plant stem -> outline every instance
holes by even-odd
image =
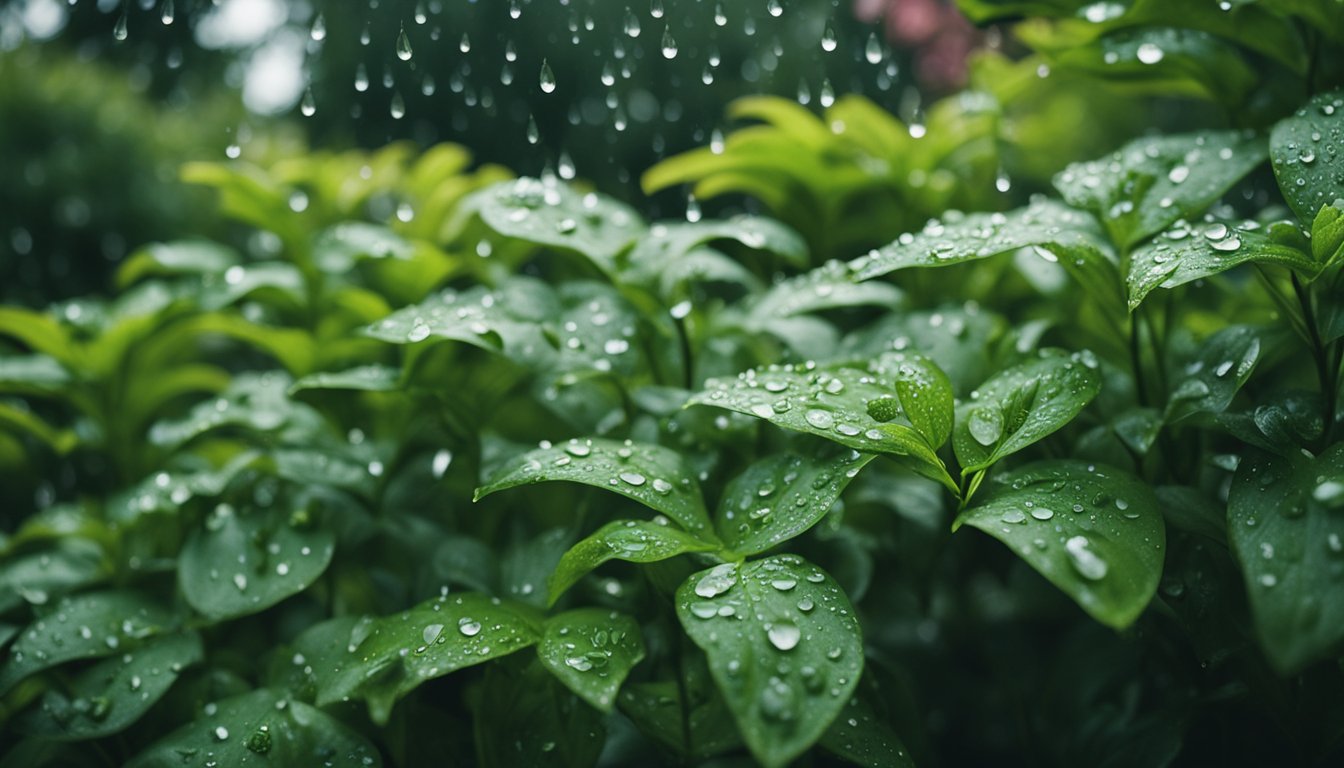
[[[1129,333],[1129,348],[1133,375],[1138,403],[1146,408],[1149,404],[1146,379],[1141,359],[1140,338],[1140,316],[1136,313],[1131,313]]]
[[[1317,370],[1322,396],[1324,400],[1324,426],[1322,439],[1325,446],[1330,443],[1336,415],[1338,392],[1338,364],[1332,364],[1331,355],[1320,335],[1311,296],[1295,273],[1291,277],[1293,287],[1301,307],[1304,323],[1310,339],[1313,359]]]

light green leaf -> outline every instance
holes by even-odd
[[[909,463],[912,469],[956,489],[935,451],[909,421],[897,399],[895,380],[900,366],[914,357],[893,351],[870,361],[866,367],[840,365],[820,366],[810,363],[799,365],[774,365],[745,372],[733,380],[711,379],[706,384],[706,390],[691,397],[689,404],[709,405],[755,416],[785,428],[819,436],[863,452],[894,455]]]
[[[193,531],[183,546],[178,565],[178,582],[186,601],[196,610],[213,619],[220,620],[259,612],[305,589],[326,570],[334,550],[333,531],[308,521],[308,512],[274,508],[238,512],[229,504],[219,504],[207,517],[204,526]]]
[[[538,329],[544,321],[559,315],[561,308],[554,290],[541,281],[529,278],[514,278],[503,282],[494,292],[478,285],[465,291],[447,290],[417,305],[405,308],[376,323],[366,331],[370,336],[393,344],[411,344],[434,338],[457,340],[491,351],[503,350],[522,359],[529,359],[551,351]],[[527,347],[536,347],[529,356]]]
[[[579,252],[609,276],[617,271],[617,256],[646,231],[646,226],[634,209],[609,197],[595,193],[582,194],[553,178],[543,179],[522,178],[494,185],[474,194],[472,198],[463,204],[464,209],[475,209],[488,226],[503,235],[532,243]]]
[[[839,308],[870,306],[891,310],[898,309],[903,302],[903,292],[890,284],[877,282],[858,282],[847,264],[837,261],[830,261],[820,267],[777,284],[750,301],[744,326],[753,331],[768,331],[771,324],[779,319]]]
[[[860,627],[847,597],[829,576],[797,556],[781,555],[745,563],[726,563],[691,576],[676,592],[677,615],[690,638],[706,652],[713,678],[723,694],[748,747],[757,759],[771,768],[784,765],[811,747],[826,731],[856,689],[864,661]]]
[[[0,391],[24,394],[50,394],[63,391],[72,380],[69,372],[56,360],[45,355],[24,355],[20,356],[0,356]]]
[[[288,388],[288,393],[292,395],[302,391],[317,390],[345,390],[379,392],[387,392],[399,389],[401,370],[395,367],[379,365],[364,365],[342,371],[312,373],[297,380]]]
[[[53,427],[27,409],[0,402],[0,431],[11,431],[21,435],[28,435],[44,443],[59,455],[67,454],[79,445],[79,437],[74,432]]]
[[[1180,225],[1138,248],[1132,253],[1127,278],[1130,310],[1137,308],[1148,294],[1158,287],[1172,288],[1218,274],[1245,263],[1276,264],[1314,278],[1319,269],[1310,256],[1290,246],[1278,243],[1249,222],[1237,227],[1221,222],[1207,222],[1199,225]]]
[[[1322,207],[1344,197],[1344,91],[1337,90],[1316,96],[1294,114],[1276,124],[1270,135],[1270,156],[1280,189],[1290,206],[1304,224],[1312,222]]]
[[[414,245],[386,227],[363,222],[344,222],[323,231],[314,238],[313,247],[317,265],[324,272],[331,275],[343,275],[353,270],[361,259],[411,259],[415,251]]]
[[[1242,459],[1233,480],[1228,499],[1228,539],[1244,575],[1257,634],[1268,658],[1283,675],[1293,674],[1316,660],[1333,657],[1344,637],[1344,444],[1335,444],[1314,459],[1295,452],[1283,458],[1252,451]]]
[[[1106,223],[1115,242],[1128,248],[1184,219],[1194,219],[1267,158],[1263,139],[1250,133],[1223,131],[1140,138],[1131,142],[1109,156],[1089,162],[1072,164],[1054,178],[1054,184],[1069,205],[1089,210]]]
[[[350,698],[361,698],[367,701],[371,719],[385,725],[395,702],[427,680],[507,655],[536,643],[539,637],[535,622],[525,607],[474,593],[463,593],[426,602],[397,614],[374,618],[345,617],[322,623],[303,633],[293,644],[302,661],[295,665],[315,693],[317,705],[323,706]]]
[[[951,383],[946,374],[928,358],[913,354],[907,356],[895,365],[895,388],[902,410],[915,428],[935,451],[948,441],[953,428],[954,414],[954,397]]]
[[[1311,229],[1311,245],[1313,258],[1323,266],[1332,265],[1344,256],[1344,196],[1327,206],[1323,206],[1314,218]]]
[[[1008,325],[1003,318],[973,303],[959,306],[945,306],[932,310],[891,314],[845,338],[836,359],[876,357],[889,350],[917,350],[949,375],[957,394],[966,394],[995,368],[989,352],[1002,337]]]
[[[173,613],[144,594],[128,591],[108,591],[82,594],[62,599],[21,633],[9,648],[8,659],[0,669],[0,692],[4,692],[20,680],[36,672],[74,660],[107,656],[131,650],[144,640],[175,628],[179,621]]]
[[[1127,627],[1140,615],[1154,595],[1160,579],[1165,552],[1165,527],[1157,499],[1146,483],[1118,469],[1071,460],[1037,462],[997,477],[987,496],[962,512],[953,526],[970,525],[1000,540],[1031,566],[1068,595],[1096,620],[1117,629]]]
[[[158,741],[127,764],[127,768],[180,768],[186,760],[196,760],[221,766],[282,766],[322,765],[334,768],[376,768],[382,764],[379,752],[360,735],[321,710],[268,689],[261,689],[210,704],[198,718]]]
[[[156,637],[138,648],[102,661],[78,673],[64,690],[52,689],[45,693],[38,707],[24,720],[22,728],[28,733],[55,740],[81,740],[99,738],[120,732],[135,722],[167,692],[183,669],[201,661],[203,654],[201,640],[194,632]]]
[[[288,377],[272,372],[260,374],[242,374],[235,376],[231,385],[217,397],[197,405],[183,419],[157,422],[149,431],[149,440],[156,445],[171,449],[177,448],[202,435],[224,429],[297,438],[302,438],[324,432],[325,423],[321,415],[309,406],[291,399],[286,394],[291,382]]]
[[[782,224],[771,219],[749,216],[739,216],[728,220],[705,220],[693,223],[678,222],[674,223],[661,222],[653,225],[635,244],[627,256],[626,278],[635,281],[645,281],[679,268],[679,264],[708,244],[718,241],[735,241],[750,248],[771,253],[797,266],[805,266],[809,260],[806,244],[798,234]]]
[[[19,307],[0,306],[0,337],[9,337],[23,344],[32,352],[49,356],[67,366],[73,362],[75,351],[68,329],[48,313],[43,313]]]
[[[792,453],[775,454],[757,461],[728,483],[720,499],[715,523],[722,538],[734,552],[745,555],[762,552],[801,534],[821,520],[830,510],[849,483],[876,455],[833,446],[807,455]]]
[[[116,279],[118,287],[123,289],[147,277],[156,276],[221,274],[241,261],[239,254],[230,248],[208,240],[183,240],[164,243],[152,243],[138,250],[125,260],[117,270]]]
[[[497,491],[522,485],[553,481],[577,482],[611,491],[630,498],[666,515],[691,533],[705,540],[712,540],[713,533],[694,472],[676,451],[659,445],[595,438],[571,440],[556,446],[531,451],[513,460],[475,493],[477,500]]]
[[[964,475],[990,466],[1005,457],[1037,442],[1069,423],[1101,390],[1101,377],[1095,357],[1089,352],[1067,354],[1060,350],[1044,350],[1039,357],[1002,371],[978,387],[967,400],[957,406],[953,445]]]
[[[598,710],[608,713],[612,711],[619,689],[632,668],[646,656],[638,623],[629,615],[597,608],[586,608],[567,612],[547,619],[537,651],[541,663],[569,689]]]
[[[655,522],[626,520],[618,520],[607,524],[566,551],[549,577],[549,602],[553,604],[559,597],[585,575],[605,562],[615,559],[631,562],[646,563],[668,559],[685,553],[712,551],[719,546],[675,528]]]
[[[1175,381],[1166,410],[1166,420],[1171,423],[1198,413],[1218,414],[1225,410],[1248,379],[1260,358],[1261,346],[1259,329],[1244,325],[1233,325],[1220,330],[1202,343],[1197,357],[1183,368],[1183,377]]]

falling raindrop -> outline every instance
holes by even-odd
[[[540,72],[539,81],[540,87],[543,92],[548,94],[553,93],[556,89],[556,79],[554,73],[546,59],[543,60]]]
[[[412,47],[403,25],[400,29],[396,43],[396,54],[399,59],[403,61],[409,61],[413,55]]]
[[[666,59],[670,60],[675,58],[678,51],[676,42],[671,33],[670,26],[664,29],[664,33],[661,42],[661,48],[662,54]]]

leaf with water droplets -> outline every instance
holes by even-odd
[[[411,260],[417,251],[415,245],[387,227],[361,222],[343,222],[327,229],[315,236],[312,249],[317,264],[323,273],[334,275],[343,275],[355,269],[360,261],[367,259],[381,260],[386,259]]]
[[[310,627],[294,641],[293,674],[288,684],[295,689],[312,692],[319,707],[352,698],[366,700],[372,720],[385,725],[395,702],[426,681],[512,653],[535,644],[539,637],[537,618],[530,607],[476,593],[461,593],[424,602],[406,611],[381,617],[341,617]]]
[[[1324,429],[1323,400],[1317,392],[1287,390],[1271,394],[1249,411],[1239,413],[1223,412],[1216,417],[1218,423],[1240,440],[1252,446],[1287,457],[1299,454],[1302,450],[1320,440]]]
[[[861,692],[849,699],[843,710],[820,740],[820,745],[829,752],[854,764],[868,768],[914,768],[914,762],[898,736],[893,732],[886,719],[877,714]]]
[[[780,223],[763,217],[739,216],[725,220],[704,220],[692,223],[656,223],[637,241],[625,260],[624,279],[637,282],[650,282],[658,275],[667,275],[670,270],[677,270],[679,263],[689,258],[704,246],[723,241],[734,241],[750,248],[775,255],[796,266],[805,266],[808,262],[807,246],[797,233]]]
[[[718,548],[718,544],[705,541],[674,527],[649,521],[618,520],[607,524],[566,551],[548,578],[549,600],[551,604],[585,575],[604,563],[613,560],[642,563],[656,562],[692,552],[712,551]]]
[[[900,309],[904,301],[904,293],[891,284],[876,282],[858,282],[846,263],[831,261],[810,271],[776,284],[750,301],[743,324],[749,331],[766,332],[780,319],[834,309],[865,306],[882,308],[888,311]]]
[[[861,281],[871,279],[902,269],[949,266],[1014,253],[1024,248],[1035,248],[1042,257],[1057,263],[1076,279],[1088,294],[1108,309],[1118,309],[1121,292],[1119,275],[1108,243],[1092,216],[1052,200],[1039,200],[1024,208],[1004,213],[948,213],[942,220],[930,221],[921,232],[904,234],[895,241],[851,262],[851,268]]]
[[[127,768],[181,768],[185,761],[197,758],[205,765],[232,766],[272,765],[312,765],[316,757],[322,765],[334,768],[376,768],[382,764],[379,752],[356,732],[321,710],[270,689],[260,689],[211,704],[194,720],[156,742],[127,764]]]
[[[232,457],[228,463],[218,469],[206,466],[199,469],[156,473],[124,491],[112,495],[106,507],[106,515],[119,525],[130,526],[143,516],[155,513],[176,514],[187,504],[194,500],[216,498],[245,470],[259,462],[261,454],[246,450]]]
[[[1295,453],[1283,458],[1249,450],[1242,459],[1229,490],[1227,520],[1229,542],[1243,573],[1258,638],[1269,660],[1284,676],[1296,673],[1313,662],[1333,657],[1344,635],[1344,444],[1335,444],[1314,459]]]
[[[964,474],[986,468],[1007,456],[1041,440],[1069,423],[1101,390],[1101,377],[1096,359],[1088,352],[1069,354],[1059,350],[1045,350],[1038,357],[1002,371],[978,387],[956,410],[956,425],[953,431],[953,445]]]
[[[1323,206],[1327,206],[1344,197],[1344,91],[1336,90],[1315,96],[1295,113],[1275,124],[1270,137],[1270,154],[1275,174],[1284,197],[1303,224],[1311,223]]]
[[[475,724],[474,741],[476,760],[470,761],[481,768],[514,768],[518,766],[572,766],[576,768],[596,766],[608,743],[604,716],[600,711],[585,704],[531,654],[520,654],[487,666],[480,684],[469,698]],[[440,755],[433,755],[430,764],[438,763]],[[499,727],[507,722],[512,727]]]
[[[235,376],[230,386],[216,397],[198,404],[182,419],[159,421],[149,431],[150,443],[174,450],[202,435],[228,429],[275,436],[283,440],[303,442],[326,431],[326,422],[318,412],[309,406],[290,399],[286,393],[292,381],[286,376],[271,372],[263,374],[240,374]]]
[[[889,454],[914,470],[955,490],[956,484],[948,477],[944,466],[924,436],[914,428],[901,407],[895,381],[902,365],[921,358],[910,354],[891,352],[869,361],[865,367],[842,365],[818,366],[811,363],[799,365],[775,365],[748,371],[731,380],[710,379],[705,390],[690,398],[689,404],[719,407],[764,419],[780,427],[816,435],[862,452]]]
[[[290,396],[303,391],[326,390],[343,390],[373,392],[389,392],[399,390],[401,370],[390,366],[376,365],[365,365],[341,371],[312,373],[297,380],[287,389]]]
[[[146,595],[130,591],[107,591],[81,594],[63,599],[51,607],[19,634],[8,650],[8,659],[0,669],[0,692],[4,692],[20,680],[36,672],[78,659],[96,658],[124,652],[136,647],[146,639],[176,628],[180,621],[175,614]]]
[[[231,267],[241,262],[241,256],[231,248],[206,240],[184,240],[162,243],[153,243],[140,248],[122,262],[116,273],[116,285],[122,289],[150,276],[213,275],[222,275]]]
[[[1212,335],[1201,344],[1197,356],[1180,370],[1184,376],[1173,378],[1173,386],[1166,410],[1166,422],[1173,423],[1198,413],[1220,414],[1229,406],[1237,393],[1249,378],[1260,358],[1262,330],[1251,326],[1233,324]]]
[[[1119,630],[1132,624],[1143,611],[1157,590],[1165,554],[1165,527],[1157,499],[1146,482],[1115,468],[1071,460],[1039,461],[996,477],[987,494],[960,514],[953,526],[970,525],[996,538],[1075,601],[1096,620]]]
[[[613,611],[596,608],[584,608],[563,613],[546,620],[537,651],[541,663],[567,687],[585,701],[602,712],[610,713],[614,706],[617,693],[631,669],[645,657],[644,645],[638,623],[631,616]]]
[[[613,275],[617,273],[617,256],[646,231],[646,226],[634,209],[609,197],[595,193],[583,194],[553,178],[543,179],[522,178],[497,184],[476,193],[460,207],[461,212],[476,211],[488,226],[501,234],[527,242],[582,254],[606,274]]]
[[[847,597],[828,575],[795,555],[781,555],[742,564],[726,564],[691,576],[677,591],[676,606],[679,620],[692,640],[706,653],[714,680],[720,689],[752,754],[768,767],[782,766],[805,751],[822,736],[853,694],[863,667],[863,647],[860,627]]]
[[[1159,287],[1170,289],[1201,279],[1213,276],[1245,263],[1272,264],[1292,269],[1308,278],[1314,278],[1320,268],[1309,256],[1296,248],[1278,242],[1271,235],[1274,225],[1264,229],[1249,221],[1238,227],[1215,221],[1196,225],[1180,225],[1135,249],[1131,256],[1127,277],[1129,308],[1133,310],[1139,306],[1148,294]]]
[[[79,672],[64,688],[47,690],[37,708],[22,721],[21,730],[44,738],[63,741],[99,738],[120,732],[135,722],[166,693],[183,669],[201,661],[203,654],[201,639],[194,633],[157,636],[136,649],[104,660]]]
[[[1106,224],[1114,242],[1128,248],[1163,230],[1182,219],[1190,219],[1203,212],[1235,184],[1267,159],[1263,139],[1252,134],[1232,131],[1222,131],[1140,138],[1099,160],[1073,164],[1054,177],[1054,184],[1068,204],[1091,211]]]
[[[721,497],[716,515],[716,525],[721,537],[734,552],[745,555],[762,552],[801,534],[821,520],[830,510],[853,478],[877,456],[831,445],[810,454],[780,453],[758,460],[729,482]]]
[[[658,445],[597,438],[576,438],[551,447],[536,449],[512,460],[475,493],[477,500],[497,491],[522,485],[554,481],[576,482],[608,490],[630,498],[666,515],[694,535],[711,542],[714,535],[694,473],[677,451]]]
[[[277,505],[269,509],[259,507],[239,510],[228,504],[219,504],[207,517],[203,525],[190,533],[179,558],[178,582],[186,601],[195,609],[208,617],[218,620],[256,613],[304,590],[326,570],[334,550],[334,534],[330,529],[308,519],[309,511],[301,509],[292,510]]]
[[[1009,330],[1003,318],[970,302],[963,306],[947,306],[933,310],[893,313],[850,335],[842,343],[837,358],[847,359],[876,357],[889,350],[917,350],[949,375],[956,394],[965,395],[994,369],[991,352],[995,344]]]

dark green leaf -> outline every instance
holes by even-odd
[[[203,654],[200,637],[193,633],[159,636],[136,649],[102,661],[80,672],[64,690],[48,690],[36,710],[24,721],[24,730],[41,737],[62,740],[94,739],[120,732],[135,722],[169,690],[183,668],[199,663]]]
[[[946,374],[930,360],[920,355],[908,355],[895,366],[895,388],[902,410],[914,427],[925,439],[930,447],[936,450],[944,445],[952,434],[954,417],[954,396],[951,383]]]
[[[957,409],[953,445],[964,474],[986,468],[1007,456],[1039,441],[1069,423],[1101,390],[1101,377],[1095,357],[1088,352],[1068,354],[1058,350],[1047,350],[1040,357],[1002,371],[981,385]]]
[[[186,762],[224,766],[292,766],[319,765],[332,767],[371,768],[382,765],[379,753],[358,734],[320,710],[266,688],[207,705],[201,716],[159,741],[127,764],[127,768],[179,768]]]
[[[1182,369],[1183,377],[1175,380],[1166,411],[1166,421],[1174,422],[1197,413],[1219,414],[1226,409],[1236,394],[1249,378],[1259,359],[1261,348],[1259,330],[1250,326],[1234,325],[1220,330],[1202,343],[1197,357]]]
[[[590,705],[604,712],[611,713],[619,689],[632,668],[644,658],[645,650],[638,623],[631,617],[617,612],[594,608],[586,608],[563,613],[547,620],[537,650],[540,661],[562,683]]]
[[[1194,219],[1267,158],[1263,139],[1247,133],[1224,131],[1142,138],[1131,142],[1111,155],[1091,162],[1074,164],[1055,177],[1054,184],[1068,204],[1091,211],[1107,225],[1114,241],[1127,248],[1165,229],[1181,219]]]
[[[1143,481],[1119,470],[1072,460],[1041,461],[997,477],[988,495],[960,514],[955,525],[971,525],[1000,540],[1031,566],[1077,602],[1090,616],[1118,630],[1132,624],[1152,599],[1161,576],[1165,547],[1165,528],[1156,497]]]
[[[745,555],[762,552],[801,534],[821,520],[831,509],[849,483],[875,456],[844,448],[831,447],[808,455],[793,453],[776,454],[754,462],[729,483],[721,496],[716,517],[716,525],[721,537],[733,551]]]
[[[677,615],[690,638],[706,652],[713,677],[724,696],[753,755],[768,767],[782,766],[812,746],[838,716],[855,689],[864,664],[861,631],[848,598],[826,574],[795,555],[782,555],[743,564],[727,563],[691,576],[677,591]]]
[[[1232,483],[1228,502],[1228,539],[1243,571],[1258,636],[1269,659],[1282,674],[1291,674],[1320,659],[1333,656],[1344,636],[1344,444],[1336,444],[1314,459],[1295,453],[1285,458],[1252,452],[1243,458]]]
[[[1293,115],[1282,120],[1273,128],[1270,139],[1270,156],[1281,192],[1303,224],[1312,222],[1322,207],[1332,205],[1336,199],[1344,198],[1344,91],[1335,91],[1317,95]]]
[[[820,743],[828,751],[854,764],[868,768],[914,768],[914,764],[900,739],[883,719],[878,716],[860,694],[851,697],[840,714],[822,737]]]
[[[216,398],[196,405],[184,419],[156,423],[149,432],[151,443],[167,448],[177,448],[201,435],[228,428],[262,434],[271,434],[304,442],[308,436],[322,432],[326,426],[320,414],[309,406],[290,399],[286,393],[292,381],[281,373],[270,372],[262,374],[244,374],[236,376],[230,386]]]
[[[527,484],[554,481],[576,482],[616,492],[666,515],[688,531],[702,538],[711,538],[713,534],[694,473],[676,451],[658,445],[594,438],[570,440],[560,445],[533,450],[510,462],[509,467],[497,473],[475,493],[478,499],[500,490]]]
[[[488,666],[480,686],[473,692],[474,739],[480,765],[484,768],[513,768],[517,766],[560,766],[564,768],[593,768],[603,750],[606,734],[602,715],[596,710],[583,704],[575,695],[565,688],[535,659],[514,657]],[[516,727],[500,727],[500,723],[511,723]]]
[[[308,519],[306,511],[280,508],[239,511],[229,504],[220,504],[208,516],[203,526],[193,532],[183,546],[178,568],[178,582],[186,600],[196,610],[213,619],[231,618],[261,611],[305,589],[326,570],[334,550],[334,536],[332,531]]]
[[[619,520],[607,524],[588,537],[577,543],[565,553],[549,578],[549,599],[552,604],[582,577],[603,563],[614,559],[642,563],[655,562],[691,552],[713,551],[717,545],[667,525],[645,521]]]

